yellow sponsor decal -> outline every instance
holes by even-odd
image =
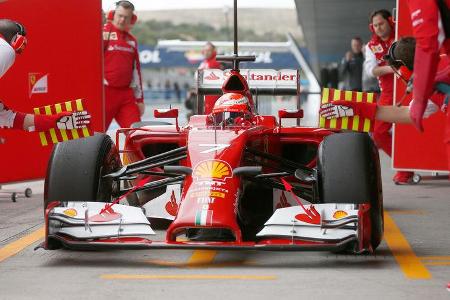
[[[203,197],[212,197],[225,198],[225,193],[212,191],[202,191],[198,192],[192,192],[190,195],[190,197],[194,198]]]
[[[348,213],[344,211],[340,210],[339,210],[335,212],[334,211],[333,218],[334,218],[338,220],[339,219],[341,219],[349,215],[348,214]]]
[[[210,197],[214,197],[225,198],[225,194],[220,192],[211,192],[210,195]]]
[[[77,211],[75,209],[71,208],[69,209],[67,209],[63,211],[64,214],[70,217],[74,217],[77,216]]]
[[[231,178],[232,176],[231,168],[229,164],[223,161],[217,160],[207,160],[199,163],[195,168],[193,173],[194,177],[198,180],[207,180],[214,179],[223,181],[227,178]]]

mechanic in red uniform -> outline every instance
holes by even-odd
[[[73,129],[86,127],[90,122],[90,116],[86,111],[78,112],[66,112],[54,115],[40,115],[28,114],[14,111],[5,106],[0,99],[0,128],[22,129],[28,131],[45,131],[52,128],[65,129]],[[17,22],[6,19],[0,19],[0,79],[4,75],[13,64],[17,54],[21,54],[24,50],[27,44],[26,33],[24,26]]]
[[[105,109],[105,129],[109,127],[114,118],[120,126],[124,128],[130,127],[133,123],[141,121],[141,117],[145,110],[145,105],[143,101],[143,96],[141,74],[137,41],[135,37],[128,32],[136,21],[137,17],[134,13],[134,5],[128,1],[118,1],[114,10],[109,12],[107,17],[108,21],[105,25],[103,30],[104,48],[104,67]]]
[[[415,121],[410,113],[415,101],[415,93],[409,107],[405,106],[380,106],[375,103],[360,103],[344,101],[335,101],[321,105],[320,115],[328,119],[334,118],[347,117],[357,115],[361,117],[395,123],[399,123],[414,124]],[[432,90],[425,104],[425,109],[420,117],[426,118],[440,110],[447,114],[447,119],[450,114],[448,107],[448,100],[450,97],[450,57],[447,55],[441,55],[435,76],[432,82]],[[419,62],[415,62],[416,40],[412,37],[404,37],[392,45],[387,59],[392,66],[405,82],[408,82],[413,72],[416,73],[415,65],[422,66]]]
[[[394,72],[392,68],[388,66],[384,58],[395,38],[395,26],[390,12],[383,9],[372,13],[370,17],[370,29],[373,34],[371,39],[366,46],[366,56],[364,64],[364,70],[367,74],[378,78],[381,93],[378,99],[378,105],[392,106],[393,102],[393,96]],[[392,155],[392,138],[391,133],[392,123],[376,120],[374,126],[373,138],[377,146],[390,156]],[[392,180],[397,184],[403,184],[411,182],[414,174],[411,172],[398,171]]]
[[[449,59],[450,55],[450,0],[408,0],[408,4],[412,23],[413,33],[417,41],[415,53],[415,63],[413,89],[414,99],[411,105],[410,114],[415,126],[421,131],[423,130],[422,123],[422,119],[427,105],[427,101],[434,90],[434,79],[447,76],[450,72],[448,68],[441,73],[440,76],[436,76],[440,59]],[[447,146],[447,159],[450,172],[450,113],[447,111],[447,120],[445,138],[445,142]]]
[[[216,54],[217,56],[216,47],[211,42],[207,42],[202,49],[202,53],[204,57],[204,60],[197,69],[223,69],[222,65],[216,60]],[[204,114],[209,114],[212,112],[214,105],[216,101],[221,96],[215,95],[206,95],[204,101]]]

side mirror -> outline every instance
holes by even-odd
[[[287,110],[283,109],[278,111],[279,122],[279,126],[281,129],[282,123],[283,122],[281,122],[283,118],[286,119],[286,118],[297,119],[297,126],[300,125],[299,119],[303,118],[304,114],[302,109],[296,110]]]
[[[303,115],[303,110],[284,110],[284,109],[278,111],[278,115],[280,119],[280,120],[284,118],[303,118],[304,114]]]
[[[165,165],[164,168],[164,172],[167,173],[172,173],[179,174],[188,175],[192,174],[192,168],[187,167],[183,166],[173,166]]]
[[[178,108],[173,108],[171,109],[155,109],[154,112],[154,117],[157,118],[178,118]]]
[[[178,131],[180,130],[178,124],[178,108],[173,108],[169,109],[155,109],[154,112],[154,117],[157,118],[174,118],[176,121],[176,130]]]
[[[239,167],[234,169],[233,171],[233,175],[236,176],[243,176],[241,175],[248,176],[254,176],[258,175],[262,173],[262,167],[260,166],[247,166],[243,167]]]

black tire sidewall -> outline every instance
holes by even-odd
[[[54,148],[49,163],[45,182],[44,199],[45,207],[49,201],[59,201],[63,202],[70,201],[111,201],[112,181],[111,179],[104,180],[102,176],[118,169],[121,165],[119,154],[114,144],[109,136],[105,134],[97,134],[91,137],[69,141],[57,144]]]
[[[371,219],[371,243],[373,250],[378,246],[382,239],[384,227],[383,212],[383,201],[381,179],[381,175],[378,151],[368,134],[350,132],[346,133],[338,133],[326,136],[319,147],[318,156],[319,191],[321,203],[346,203],[359,204],[370,203],[371,207],[370,215]]]

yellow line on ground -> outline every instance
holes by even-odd
[[[212,263],[218,251],[214,250],[194,250],[192,255],[188,261],[187,266],[191,267],[206,266]]]
[[[423,256],[425,257],[420,257],[421,260],[450,260],[450,256]]]
[[[400,267],[406,277],[410,279],[431,279],[431,275],[429,271],[415,254],[408,242],[388,212],[384,211],[384,217],[385,227],[384,238],[387,244],[393,255]]]
[[[450,262],[424,262],[425,265],[430,266],[448,266],[446,265],[450,266]]]
[[[188,267],[190,268],[201,267],[205,267],[205,265],[189,265],[188,262],[165,261],[163,260],[145,260],[144,263],[158,266],[171,267],[184,268]],[[216,262],[212,263],[208,262],[208,266],[216,268],[223,267],[228,267],[246,265],[256,265],[256,262],[251,260],[245,260],[243,261],[232,261]]]
[[[0,248],[0,262],[4,261],[5,260],[10,257],[15,255],[21,251],[25,248],[37,241],[44,238],[45,234],[45,232],[44,227],[41,227],[41,228],[9,244],[8,244],[2,248]]]
[[[274,280],[278,278],[276,276],[248,275],[150,275],[132,274],[128,275],[124,274],[105,274],[100,276],[101,279],[120,280],[160,280],[164,279],[187,280]]]
[[[144,262],[148,264],[150,264],[160,266],[178,267],[185,267],[187,263],[183,262],[172,261],[158,260],[145,260]]]
[[[389,210],[387,211],[391,214],[408,215],[423,215],[427,214],[427,212],[423,210]]]

